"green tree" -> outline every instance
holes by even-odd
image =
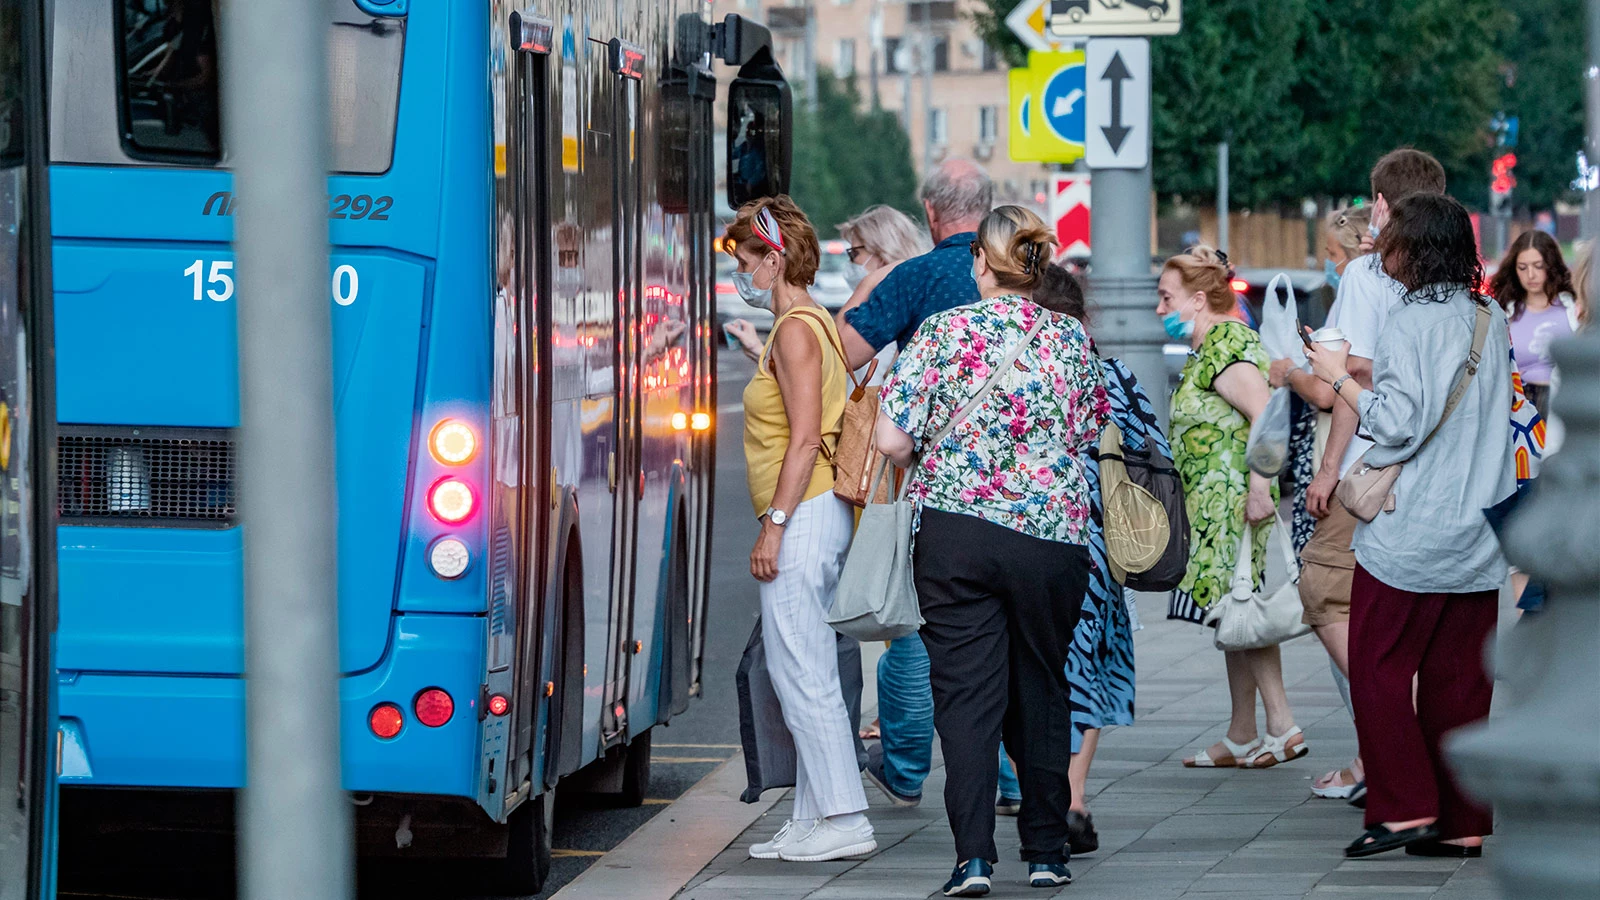
[[[1576,176],[1575,155],[1584,145],[1583,91],[1584,45],[1582,0],[1506,0],[1516,25],[1507,29],[1500,50],[1512,68],[1501,96],[1505,114],[1520,118],[1516,174],[1519,183],[1513,196],[1516,204],[1544,208],[1561,198],[1574,199],[1570,184]]]
[[[818,73],[815,113],[804,97],[796,97],[793,194],[822,236],[835,235],[837,225],[871,205],[884,203],[918,217],[921,211],[915,199],[916,176],[911,157],[910,141],[894,114],[881,110],[864,109],[853,79],[841,80],[825,70]]]

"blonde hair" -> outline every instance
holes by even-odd
[[[753,221],[762,209],[768,209],[780,229],[783,248],[783,278],[789,284],[803,288],[812,284],[820,263],[820,246],[813,227],[805,214],[787,194],[749,201],[738,210],[734,221],[727,226],[726,233],[731,253],[734,246],[762,259],[774,250],[754,233]]]
[[[840,234],[853,245],[859,246],[888,263],[894,263],[932,251],[932,243],[926,231],[907,215],[889,206],[880,204],[870,207],[836,227]]]
[[[1176,271],[1185,290],[1204,293],[1210,312],[1233,314],[1238,304],[1231,285],[1232,271],[1225,254],[1207,245],[1199,245],[1169,259],[1163,266],[1162,272]]]
[[[1590,281],[1593,274],[1595,243],[1594,239],[1579,242],[1575,248],[1577,259],[1572,275],[1572,289],[1580,330],[1586,330],[1590,324],[1592,314],[1590,288]]]
[[[1035,213],[1014,204],[998,207],[985,216],[978,228],[977,246],[985,252],[985,259],[999,287],[1031,294],[1042,284],[1057,240],[1053,233]]]
[[[1347,259],[1353,259],[1361,255],[1360,246],[1362,239],[1366,236],[1371,219],[1371,207],[1354,207],[1330,212],[1325,219],[1325,227],[1335,243],[1345,251]]]

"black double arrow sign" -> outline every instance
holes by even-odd
[[[1113,153],[1117,154],[1132,128],[1123,125],[1123,82],[1134,78],[1120,56],[1120,52],[1115,52],[1100,79],[1110,81],[1111,111],[1111,124],[1101,129]]]

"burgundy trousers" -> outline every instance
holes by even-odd
[[[1488,718],[1494,687],[1483,666],[1483,648],[1494,632],[1498,613],[1498,592],[1488,591],[1464,594],[1422,594],[1399,590],[1380,582],[1358,564],[1355,569],[1351,600],[1350,665],[1351,696],[1367,784],[1366,826],[1437,816],[1441,840],[1486,835],[1492,832],[1492,812],[1468,798],[1457,786],[1440,750],[1441,739],[1451,730]],[[1415,705],[1412,696],[1414,677],[1416,686]]]

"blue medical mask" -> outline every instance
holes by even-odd
[[[743,272],[735,271],[730,278],[736,290],[744,301],[753,308],[764,310],[771,310],[773,302],[772,296],[773,292],[772,287],[764,288],[759,288],[754,285],[753,272]]]
[[[844,278],[850,290],[853,292],[865,278],[868,273],[864,267],[856,263],[848,263],[844,274]]]
[[[1195,327],[1195,322],[1182,320],[1178,312],[1174,311],[1162,316],[1162,325],[1167,334],[1176,341],[1187,342],[1191,340]]]
[[[1337,289],[1340,282],[1341,276],[1334,262],[1331,259],[1325,260],[1324,271],[1326,278],[1330,287]]]

